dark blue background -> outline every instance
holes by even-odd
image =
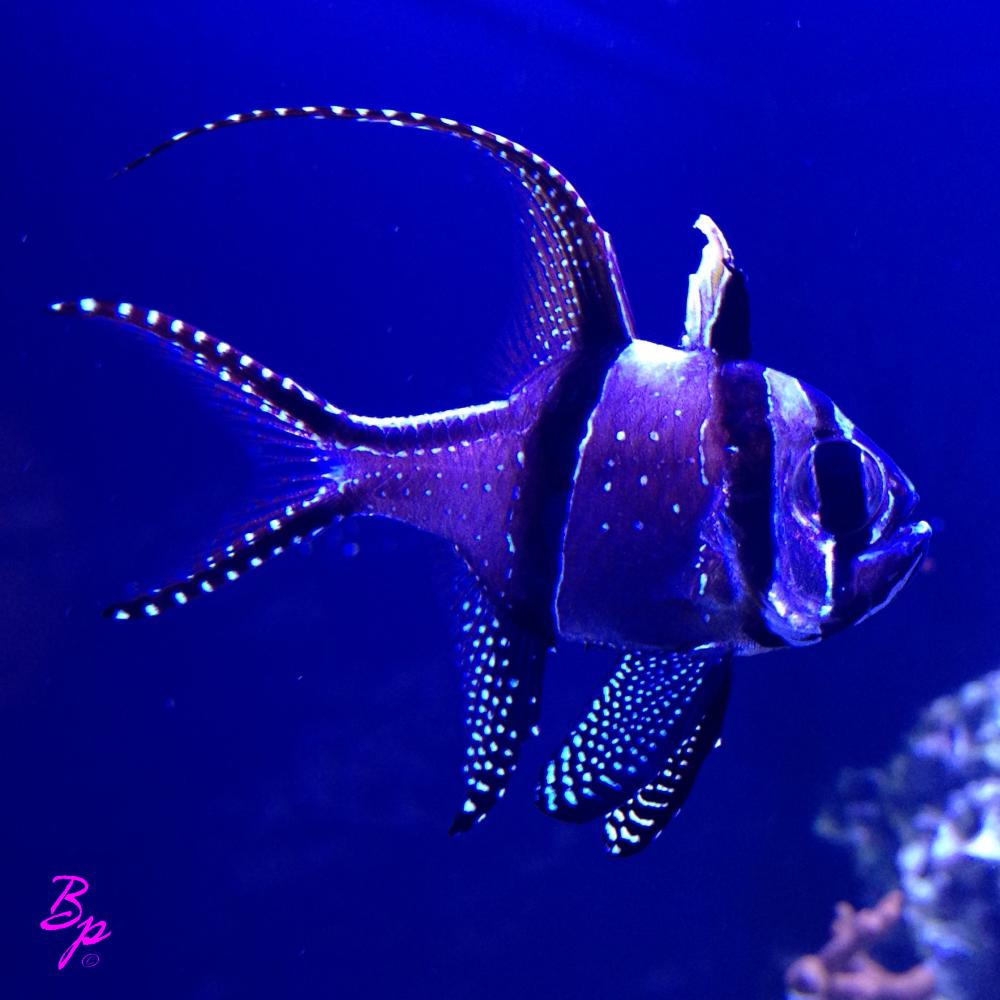
[[[799,3],[184,3],[163,5],[20,3],[5,28],[0,437],[0,830],[0,991],[6,997],[665,997],[774,998],[786,960],[820,944],[836,897],[862,898],[846,856],[816,840],[810,826],[842,766],[882,761],[927,700],[996,665],[997,474],[998,23],[985,4]],[[548,670],[544,726],[510,794],[482,828],[459,840],[444,835],[461,793],[460,693],[449,655],[449,555],[440,544],[385,523],[348,524],[186,612],[123,628],[98,617],[103,604],[180,568],[252,499],[244,430],[159,354],[112,326],[63,320],[44,310],[53,300],[91,295],[152,305],[198,324],[360,412],[404,414],[487,398],[490,355],[515,307],[518,244],[501,170],[467,147],[428,133],[305,121],[270,123],[199,139],[114,182],[113,169],[187,125],[257,106],[312,103],[399,107],[470,120],[523,141],[562,168],[614,235],[641,337],[669,338],[678,330],[699,244],[689,226],[702,210],[721,223],[752,283],[755,358],[819,385],[912,475],[938,528],[929,565],[886,612],[823,647],[739,662],[723,749],[711,758],[688,807],[652,850],[624,864],[602,856],[597,828],[561,827],[531,805],[534,775],[609,669],[603,657],[565,649]],[[92,880],[86,904],[112,928],[96,969],[54,967],[68,935],[41,932],[54,876],[71,871]]]

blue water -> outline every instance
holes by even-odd
[[[762,999],[779,996],[785,963],[822,943],[835,899],[864,901],[847,855],[817,840],[810,827],[842,767],[882,762],[925,702],[996,665],[1000,488],[997,420],[998,21],[982,4],[804,3],[472,3],[23,4],[7,15],[0,425],[0,788],[0,994],[14,998],[513,997]],[[820,647],[738,662],[723,749],[712,755],[683,814],[645,855],[618,863],[602,855],[597,827],[563,827],[532,805],[534,776],[611,667],[600,655],[565,648],[547,670],[542,739],[529,746],[512,791],[484,825],[462,839],[445,836],[461,794],[461,697],[450,655],[450,555],[442,545],[386,523],[347,524],[185,612],[123,627],[99,618],[104,604],[177,571],[252,501],[246,430],[164,356],[118,328],[54,317],[46,303],[85,294],[147,304],[196,323],[353,410],[410,413],[486,399],[496,379],[486,363],[515,311],[519,247],[501,170],[470,149],[441,136],[333,122],[272,122],[198,139],[119,179],[117,167],[183,127],[251,107],[310,103],[402,107],[475,122],[523,141],[563,169],[614,237],[641,337],[670,338],[682,322],[685,282],[700,247],[689,226],[700,211],[718,220],[751,279],[755,358],[820,386],[909,473],[936,528],[931,561],[884,613]],[[91,880],[84,909],[106,919],[113,936],[55,971],[70,934],[38,928],[54,897],[51,877],[70,872]]]

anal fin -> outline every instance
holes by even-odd
[[[477,583],[460,604],[461,625],[458,645],[466,700],[466,727],[469,740],[465,760],[466,797],[451,826],[449,833],[464,832],[483,819],[488,811],[505,792],[518,761],[521,747],[526,739],[537,732],[546,642],[512,622],[504,611],[495,606]]]

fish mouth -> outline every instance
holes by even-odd
[[[928,521],[922,519],[911,523],[903,528],[902,531],[908,533],[914,545],[921,545],[925,551],[929,543],[933,533],[932,527]]]
[[[877,564],[885,571],[890,563],[897,567],[907,566],[907,576],[926,553],[933,533],[931,526],[926,520],[917,520],[900,526],[887,538],[884,544],[873,547],[857,556],[856,561],[859,568],[871,564]]]
[[[886,606],[906,583],[925,557],[933,532],[930,524],[925,520],[917,520],[900,526],[890,535],[885,544],[865,551],[856,557],[854,587],[856,594],[868,593],[874,596],[870,607],[855,620],[862,621]]]
[[[920,498],[912,483],[900,470],[896,470],[896,474],[890,481],[889,487],[896,504],[890,506],[888,521],[881,529],[881,538],[876,537],[871,548],[856,557],[859,564],[869,561],[883,562],[889,560],[896,564],[910,564],[905,576],[910,574],[926,553],[933,532],[929,521],[914,518],[914,513],[920,502]]]
[[[909,523],[898,531],[893,541],[898,553],[910,562],[909,568],[906,572],[902,582],[905,583],[914,570],[921,564],[926,556],[933,533],[932,527],[928,521],[922,519]]]

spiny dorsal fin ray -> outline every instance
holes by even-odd
[[[463,672],[463,686],[466,697],[466,728],[469,738],[464,766],[466,797],[451,826],[450,833],[463,832],[484,818],[488,811],[505,792],[518,760],[521,747],[527,738],[536,734],[540,707],[542,674],[546,650],[545,643],[516,625],[488,599],[482,587],[476,582],[459,606],[460,624],[458,652]]]
[[[728,684],[728,654],[712,648],[688,653],[644,652],[624,655],[622,663],[554,759],[546,766],[536,799],[541,810],[562,820],[583,822],[612,811],[653,779],[713,704],[721,703],[723,710]]]
[[[707,215],[700,215],[693,226],[706,237],[699,267],[689,278],[685,332],[681,346],[687,350],[713,349],[723,360],[743,360],[750,356],[749,319],[749,302],[743,273],[736,267],[732,252],[719,227]]]
[[[556,323],[535,331],[536,346],[541,364],[558,355],[553,345],[565,336],[574,347],[623,348],[633,335],[632,317],[623,290],[615,254],[608,234],[599,226],[578,191],[560,171],[521,144],[477,126],[425,114],[384,109],[347,108],[335,105],[264,109],[229,116],[178,133],[124,167],[129,171],[170,147],[194,136],[254,121],[299,117],[375,122],[446,133],[475,144],[500,161],[528,196],[527,226],[544,237],[536,260],[546,280],[539,286],[558,298],[565,315]]]
[[[715,669],[725,674],[707,709],[690,731],[669,753],[655,778],[640,789],[625,802],[605,815],[604,838],[606,851],[615,856],[628,856],[639,852],[655,840],[681,808],[690,792],[702,764],[710,751],[718,744],[729,691],[730,665],[728,660]]]

